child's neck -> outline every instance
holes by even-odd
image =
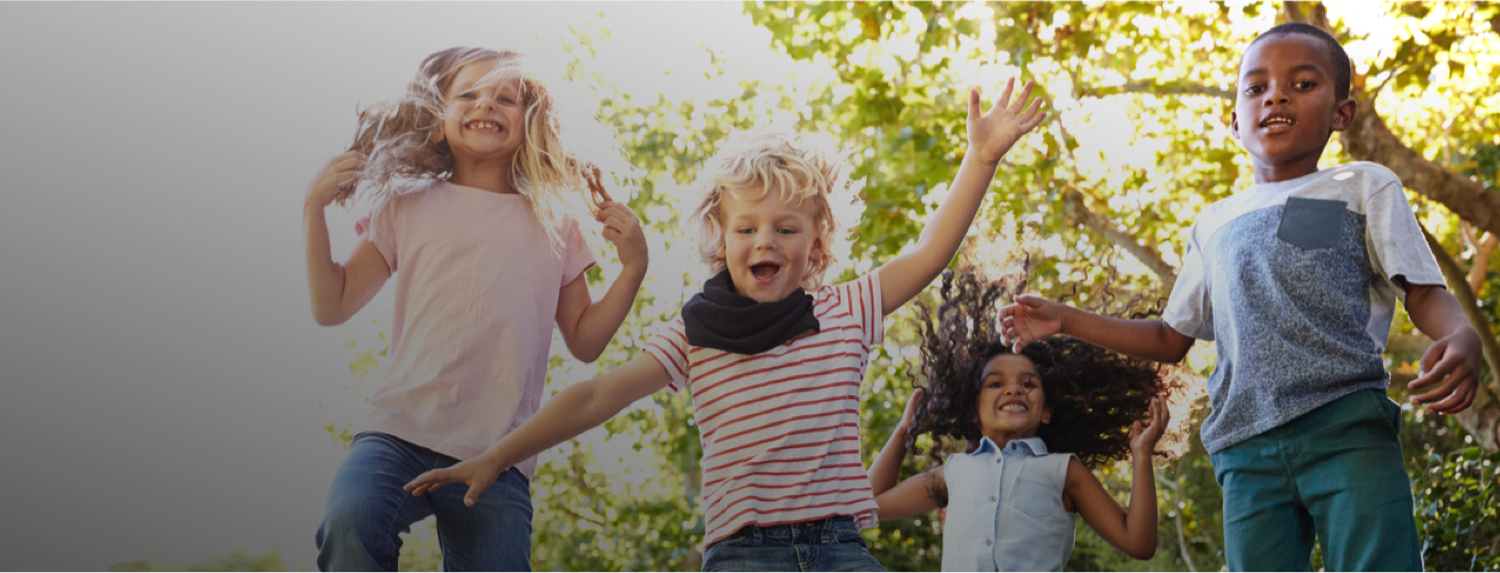
[[[450,180],[452,184],[475,188],[500,194],[515,194],[519,192],[514,185],[511,169],[512,163],[511,159],[482,161],[466,158],[455,157],[454,172]]]
[[[1301,158],[1278,165],[1256,159],[1252,160],[1254,183],[1275,183],[1299,178],[1319,171],[1318,165],[1321,154],[1321,149],[1318,154]]]
[[[1022,430],[1013,431],[997,430],[984,430],[982,434],[987,437],[999,447],[1003,449],[1010,441],[1030,438],[1038,436],[1034,428],[1030,431]]]

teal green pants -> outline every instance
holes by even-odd
[[[1363,390],[1339,399],[1287,423],[1211,455],[1216,479],[1224,491],[1223,520],[1227,563],[1230,571],[1308,571],[1315,538],[1321,545],[1327,571],[1420,571],[1422,563],[1415,523],[1413,498],[1399,443],[1400,408],[1376,390]]]

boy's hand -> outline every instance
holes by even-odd
[[[1411,399],[1414,405],[1428,404],[1425,409],[1428,414],[1454,414],[1470,406],[1477,392],[1482,350],[1478,336],[1472,328],[1464,327],[1437,341],[1426,351],[1420,361],[1420,375],[1407,386],[1414,391],[1436,385],[1430,390]]]
[[[626,268],[644,271],[649,261],[649,256],[646,239],[638,216],[625,205],[614,201],[606,201],[601,204],[595,219],[604,224],[603,237],[614,244],[621,263]]]
[[[467,483],[470,487],[464,498],[465,505],[472,507],[478,498],[496,479],[502,468],[498,468],[481,457],[463,461],[447,468],[431,470],[420,475],[404,486],[403,490],[410,492],[416,497],[450,484],[457,483]]]
[[[1150,419],[1143,429],[1142,422],[1138,420],[1133,423],[1130,444],[1133,454],[1140,457],[1149,458],[1153,453],[1155,446],[1164,433],[1170,417],[1164,397],[1158,396],[1152,399],[1149,408]]]
[[[1062,332],[1064,305],[1031,295],[1017,296],[1014,302],[1001,308],[1000,313],[1002,342],[1010,344],[1016,352],[1031,342]]]
[[[1026,105],[1026,101],[1032,92],[1034,85],[1033,81],[1027,81],[1018,97],[1012,102],[1011,97],[1015,79],[1007,81],[1005,90],[987,114],[981,115],[980,96],[978,89],[971,88],[969,94],[969,106],[967,124],[969,147],[968,153],[977,154],[976,158],[995,165],[1019,138],[1039,125],[1045,115],[1040,110],[1041,98],[1037,98]]]
[[[306,194],[305,202],[307,207],[321,209],[326,207],[337,199],[344,187],[357,179],[358,170],[364,166],[365,156],[358,152],[350,152],[331,158],[315,177]]]

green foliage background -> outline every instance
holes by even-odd
[[[609,30],[585,27],[563,47],[576,57],[572,75],[602,95],[602,111],[637,170],[632,205],[653,239],[653,265],[685,256],[683,187],[726,133],[777,123],[834,136],[853,154],[854,178],[863,180],[864,216],[851,236],[855,266],[842,272],[845,280],[891,258],[917,237],[927,214],[938,204],[965,151],[965,90],[977,86],[990,102],[1008,76],[1034,79],[1050,110],[1047,121],[1007,155],[977,224],[993,235],[1015,235],[1001,222],[1027,221],[1041,237],[1030,283],[1031,292],[1088,306],[1107,283],[1120,300],[1163,300],[1182,248],[1178,238],[1203,206],[1229,195],[1250,176],[1249,160],[1227,132],[1238,53],[1258,31],[1284,20],[1283,3],[981,3],[752,3],[743,8],[785,57],[832,70],[828,80],[787,77],[785,83],[746,79],[732,62],[712,53],[706,76],[740,81],[739,96],[701,102],[664,93],[653,101],[634,101],[591,71],[589,63],[609,42]],[[696,570],[705,522],[698,509],[700,448],[688,396],[662,392],[637,404],[608,424],[547,454],[532,483],[536,512],[533,564],[537,570]],[[1495,189],[1500,105],[1500,7],[1491,3],[1330,5],[1329,16],[1346,45],[1389,34],[1394,51],[1354,51],[1358,84],[1379,92],[1375,109],[1413,151]],[[1403,434],[1429,569],[1500,570],[1499,454],[1485,451],[1451,418],[1426,417],[1408,408]],[[1160,546],[1150,561],[1133,561],[1098,538],[1081,522],[1069,570],[1222,570],[1221,494],[1195,430],[1208,408],[1202,396],[1182,397],[1183,453],[1157,467]],[[911,388],[915,335],[910,305],[887,319],[888,339],[872,358],[861,403],[865,458],[871,461],[895,424]],[[692,269],[654,269],[628,320],[598,363],[585,365],[554,356],[548,388],[593,377],[636,355],[658,322],[672,319],[695,281]],[[936,513],[864,531],[873,553],[891,570],[938,570],[942,519]],[[1471,260],[1458,216],[1412,192],[1418,216],[1459,261]],[[1424,345],[1404,315],[1398,317],[1388,358],[1397,377],[1409,377]],[[410,537],[400,565],[409,570],[440,568],[435,537],[424,523]],[[1128,464],[1094,468],[1123,504],[1130,487]],[[1477,294],[1493,327],[1500,293],[1492,266]],[[384,355],[383,340],[372,347],[354,345],[356,376],[370,372]],[[1211,345],[1199,344],[1186,366],[1200,377],[1212,369]],[[1336,138],[1325,153],[1324,166],[1350,160]],[[1361,29],[1357,12],[1375,10],[1380,28]],[[927,461],[910,457],[905,475],[926,469]],[[334,440],[348,442],[347,428],[327,426]],[[117,565],[122,570],[150,570],[144,560]],[[598,288],[605,276],[596,270],[588,278]],[[1112,223],[1112,233],[1088,221]]]

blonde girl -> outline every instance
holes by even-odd
[[[331,486],[324,520],[316,535],[321,570],[396,570],[401,534],[414,522],[435,514],[446,570],[528,570],[531,526],[529,481],[536,458],[517,464],[496,481],[503,493],[466,508],[460,491],[413,499],[401,487],[419,474],[476,456],[538,410],[554,322],[573,356],[587,362],[598,357],[625,317],[647,269],[648,253],[638,217],[603,191],[598,171],[567,137],[575,135],[544,85],[528,71],[520,53],[479,48],[451,48],[426,57],[403,97],[362,111],[351,151],[331,159],[311,184],[305,198],[306,255],[313,316],[323,326],[343,323],[371,300],[393,274],[396,286],[389,366],[370,410]],[[575,220],[565,215],[567,206],[586,196],[624,268],[600,301],[592,301],[582,274],[595,263]],[[347,200],[358,186],[375,206],[356,226],[360,241],[343,265],[332,261],[324,209]]]

